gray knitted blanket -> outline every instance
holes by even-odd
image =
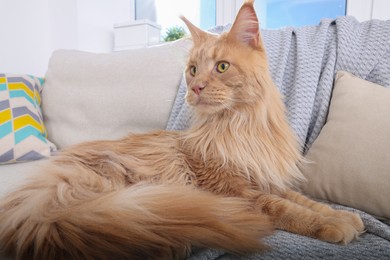
[[[272,76],[276,84],[283,95],[290,123],[301,143],[302,152],[306,151],[318,135],[326,119],[335,73],[340,70],[348,71],[363,79],[385,86],[390,88],[390,21],[379,21],[375,20],[360,23],[351,17],[341,17],[335,20],[325,19],[317,26],[294,28],[289,27],[277,30],[263,30],[262,34],[268,57]],[[242,259],[390,259],[390,229],[389,222],[381,222],[366,213],[357,211],[362,217],[368,231],[361,236],[360,240],[355,241],[347,246],[335,245],[282,231],[278,231],[273,235],[266,239],[272,250],[247,257]],[[186,129],[189,125],[191,120],[191,112],[185,103],[184,98],[186,90],[186,83],[182,79],[167,127],[170,131]],[[238,259],[236,257],[217,250],[206,249],[194,252],[190,259]],[[229,26],[213,28],[213,31],[217,33],[227,30]],[[332,206],[353,211],[357,210],[336,205]]]

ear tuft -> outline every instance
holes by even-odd
[[[242,6],[239,11],[231,29],[229,35],[239,41],[249,45],[254,48],[260,47],[260,32],[259,23],[253,4],[254,0],[247,0]]]
[[[207,33],[194,25],[186,18],[184,16],[180,16],[181,20],[185,23],[191,34],[194,44],[197,45],[203,42],[207,37]]]

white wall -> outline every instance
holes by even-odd
[[[49,31],[50,39],[51,46],[50,51],[62,48],[69,49],[77,49],[79,40],[77,35],[78,25],[78,19],[77,0],[48,0],[49,10],[48,8],[49,18]]]
[[[43,69],[46,65],[51,53],[51,48],[50,21],[48,0],[37,0],[33,1],[23,0],[0,0],[0,8],[1,12],[0,19],[0,72],[8,72],[15,73],[19,72],[42,75],[44,71]]]
[[[109,52],[113,51],[114,45],[114,35],[113,26],[115,23],[127,21],[131,18],[130,13],[131,9],[129,0],[77,0],[78,20],[78,30],[77,34],[78,38],[78,49],[80,50],[94,52]]]
[[[43,76],[46,72],[49,59],[53,51],[57,49],[75,49],[93,52],[111,52],[113,48],[113,24],[129,20],[134,16],[131,12],[131,1],[126,0],[35,0],[0,0],[0,73],[19,73]]]

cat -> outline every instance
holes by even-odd
[[[248,0],[243,3],[229,32],[217,36],[201,30],[182,17],[192,35],[193,44],[185,74],[188,86],[186,100],[194,109],[194,121],[190,129],[183,131],[159,131],[143,134],[133,134],[119,140],[86,142],[66,149],[56,156],[27,184],[0,201],[0,244],[3,250],[17,259],[184,259],[190,252],[191,246],[220,248],[235,254],[244,254],[265,249],[260,239],[270,234],[276,228],[334,243],[349,243],[364,230],[363,222],[357,214],[335,209],[305,197],[294,189],[304,179],[298,167],[303,161],[296,137],[288,124],[282,99],[270,76],[265,49],[261,39],[258,19],[253,6],[253,0]]]

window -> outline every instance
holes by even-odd
[[[344,16],[346,13],[346,0],[263,0],[255,2],[256,8],[261,20],[261,28],[278,28],[288,26],[317,25],[322,18],[335,18],[339,16]]]
[[[183,15],[193,23],[197,26],[205,30],[212,27],[216,25],[216,2],[211,0],[155,0],[156,12],[157,17],[156,21],[162,28],[163,35],[167,29],[171,27],[179,25],[183,26],[183,24],[178,17],[179,15]]]
[[[288,26],[316,25],[324,18],[335,18],[346,14],[347,0],[256,0],[255,5],[260,21],[262,28],[278,28]],[[163,35],[169,27],[178,26],[184,26],[178,17],[181,14],[185,16],[192,22],[203,29],[209,29],[217,24],[221,25],[233,22],[236,13],[242,4],[243,0],[155,0],[156,21],[162,28]]]

